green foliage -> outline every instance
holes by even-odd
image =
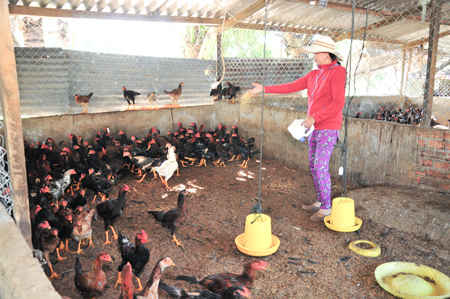
[[[223,43],[223,55],[226,57],[234,57],[257,58],[264,58],[264,31],[255,30],[237,29],[232,28],[225,32],[222,39]],[[266,57],[270,59],[273,55],[272,51],[268,46],[266,49]]]

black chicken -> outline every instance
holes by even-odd
[[[173,241],[177,246],[183,246],[180,241],[178,241],[175,235],[175,232],[178,226],[185,218],[187,209],[185,200],[185,196],[188,194],[188,190],[182,190],[179,195],[178,200],[177,207],[170,210],[166,212],[160,211],[149,211],[148,213],[153,215],[156,221],[160,222],[162,226],[171,230],[171,234],[173,237]]]
[[[127,111],[130,107],[132,101],[133,104],[133,110],[135,107],[135,99],[137,95],[141,95],[141,93],[130,90],[128,90],[124,87],[122,87],[124,98],[127,100],[128,104],[128,108],[126,109]]]
[[[119,238],[115,232],[113,225],[115,220],[122,215],[126,202],[126,195],[130,188],[126,185],[123,185],[119,191],[118,198],[114,199],[111,199],[98,203],[96,207],[98,215],[104,220],[104,227],[106,236],[106,240],[103,245],[111,244],[113,242],[109,240],[109,228],[111,228],[115,241]]]
[[[227,87],[223,88],[222,93],[223,96],[228,97],[228,104],[233,104],[235,103],[235,99],[240,91],[241,89],[241,87],[233,85],[229,82],[226,82]]]
[[[222,86],[220,77],[217,82],[211,84],[211,87],[210,96],[213,96],[213,101],[222,100]]]
[[[121,254],[122,261],[118,268],[119,273],[118,278],[116,282],[115,287],[121,282],[121,273],[124,267],[127,263],[131,264],[138,283],[138,289],[135,291],[139,291],[143,289],[141,282],[139,277],[141,272],[144,268],[148,261],[150,256],[150,251],[142,244],[148,242],[148,237],[144,230],[140,231],[142,232],[137,233],[135,239],[135,243],[130,242],[125,235],[121,234],[121,232],[118,233],[118,244],[119,250]]]

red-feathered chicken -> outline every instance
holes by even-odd
[[[188,190],[182,190],[179,195],[178,200],[177,207],[170,210],[166,212],[160,211],[149,211],[148,213],[153,215],[156,221],[160,222],[162,226],[171,230],[171,234],[173,237],[173,242],[178,246],[183,246],[180,241],[178,241],[175,235],[175,232],[178,226],[185,218],[187,209],[186,205],[185,198],[188,193]]]
[[[153,270],[147,283],[142,291],[136,294],[136,299],[158,299],[158,290],[161,277],[164,270],[166,268],[169,266],[175,266],[171,258],[165,257],[158,261]]]
[[[122,276],[121,291],[119,299],[136,299],[135,293],[135,289],[134,285],[132,281],[133,274],[132,273],[132,267],[130,263],[128,262],[123,268],[122,272]]]
[[[86,298],[91,298],[100,296],[104,291],[104,289],[107,283],[107,279],[105,273],[102,268],[104,262],[113,262],[111,258],[108,254],[104,253],[100,253],[94,261],[93,270],[87,273],[82,273],[82,266],[80,261],[78,257],[76,257],[75,270],[75,275],[74,279],[76,288],[80,291],[81,295]]]
[[[248,288],[240,285],[233,286],[227,289],[220,295],[216,293],[208,291],[185,291],[184,289],[173,286],[168,285],[162,282],[159,283],[159,288],[165,291],[169,294],[171,298],[184,299],[234,299],[251,298],[251,294]]]
[[[171,97],[173,107],[175,107],[179,106],[177,102],[180,96],[181,96],[182,90],[182,86],[185,84],[181,82],[178,87],[177,89],[173,89],[173,90],[169,92],[165,90],[164,89],[165,94],[169,95],[170,99]]]
[[[128,103],[128,106],[126,110],[128,110],[130,107],[132,101],[133,105],[133,110],[135,107],[135,99],[137,95],[141,95],[141,93],[133,91],[134,90],[128,90],[124,87],[122,87],[123,93],[124,96]]]
[[[113,225],[115,220],[122,215],[126,202],[126,194],[129,190],[129,187],[127,185],[123,185],[119,191],[118,198],[114,199],[110,199],[99,203],[96,207],[98,215],[104,220],[104,227],[106,236],[106,240],[103,245],[111,244],[113,242],[109,240],[109,228],[111,228],[113,235],[114,239],[118,240],[118,237],[114,230]]]
[[[81,95],[75,94],[75,100],[76,104],[77,104],[83,107],[83,112],[81,113],[87,113],[88,111],[89,103],[91,98],[93,94],[92,91],[90,94],[86,96],[87,95]]]
[[[139,291],[143,289],[140,279],[140,274],[149,260],[150,254],[149,250],[142,244],[148,242],[148,237],[144,230],[140,231],[142,232],[137,233],[135,239],[135,243],[130,242],[124,234],[118,233],[118,244],[119,250],[121,254],[122,261],[118,268],[119,273],[118,278],[116,282],[115,287],[121,282],[121,273],[124,267],[128,262],[132,265],[136,279],[138,283],[138,289],[135,291]]]
[[[263,270],[267,269],[269,265],[267,262],[259,260],[254,260],[254,261],[247,263],[244,267],[243,273],[239,275],[231,273],[226,273],[210,275],[206,277],[199,281],[195,277],[185,276],[180,276],[176,277],[176,280],[182,280],[187,281],[193,283],[200,284],[204,286],[210,291],[221,294],[227,289],[235,285],[240,285],[248,287],[252,284],[256,277],[255,271],[259,270]]]

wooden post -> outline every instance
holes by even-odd
[[[441,14],[442,10],[443,0],[432,0],[432,9],[429,34],[430,38],[428,51],[427,70],[425,85],[425,90],[423,106],[423,116],[421,126],[428,128],[431,124],[431,117],[433,109],[433,99],[435,79],[436,69],[436,64],[437,56],[440,25]]]
[[[31,248],[31,231],[25,163],[24,154],[24,149],[19,92],[13,43],[10,22],[10,16],[7,1],[0,1],[0,98],[2,105],[5,127],[6,145],[14,204],[13,209],[13,213],[15,221],[21,231],[24,238]]]
[[[216,57],[217,64],[217,68],[216,66],[217,72],[217,77],[222,79],[223,80],[222,76],[223,72],[224,66],[222,58],[222,35],[221,33],[217,33],[216,37],[216,53],[217,59]]]
[[[404,92],[405,76],[405,70],[406,62],[405,64],[406,56],[406,51],[404,48],[402,51],[402,56],[401,73],[401,79],[399,91],[399,95],[402,96],[403,96]]]

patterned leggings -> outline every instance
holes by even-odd
[[[309,151],[309,159],[310,167],[317,194],[317,201],[321,202],[321,209],[331,209],[331,182],[329,170],[329,164],[333,149],[335,144],[339,138],[339,130],[316,130],[308,137]]]

